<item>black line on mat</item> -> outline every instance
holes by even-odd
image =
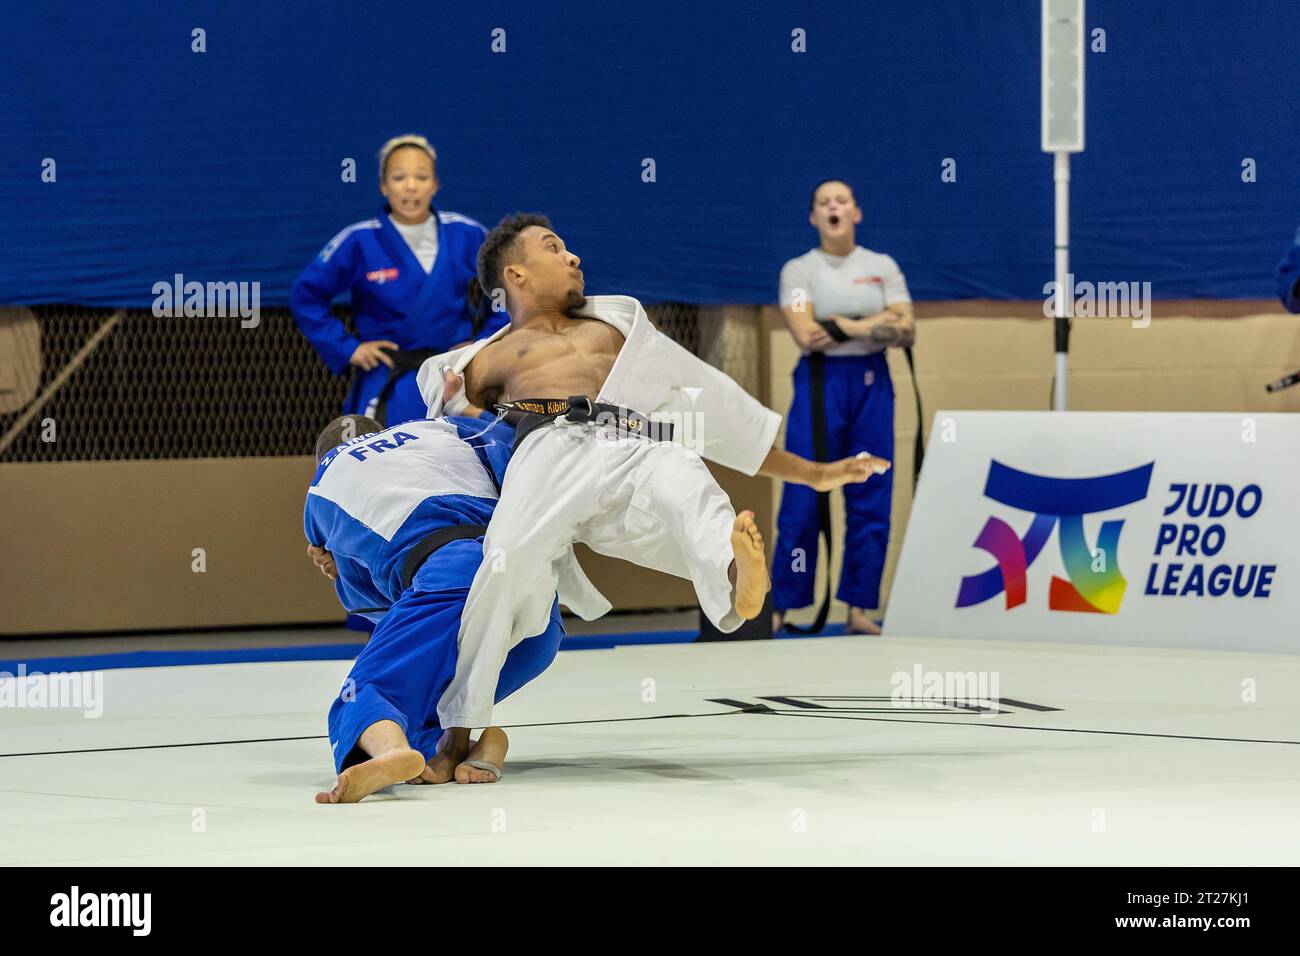
[[[1286,745],[1300,745],[1300,741],[1252,738],[1237,738],[1078,728],[1044,727],[1008,724],[989,720],[973,721],[927,720],[891,717],[850,716],[840,713],[812,713],[806,710],[776,711],[765,705],[747,705],[726,699],[713,699],[713,702],[739,705],[736,710],[699,714],[648,715],[643,717],[593,719],[501,725],[507,729],[551,727],[688,718],[701,718],[744,714],[905,723],[945,726],[965,726],[1036,731],[1221,742],[1266,743]],[[211,741],[0,754],[0,758],[115,752],[325,739],[326,734],[286,737]]]
[[[280,742],[319,739],[325,739],[326,735],[311,735],[290,737],[230,740],[177,743],[82,749],[0,754],[0,758],[71,754],[101,753],[127,751],[228,745],[270,742]]]
[[[15,753],[0,753],[0,758],[73,754],[100,753],[160,749],[247,744],[270,742],[284,742],[321,739],[327,739],[327,735],[309,735],[274,738],[242,739],[96,748]],[[766,708],[756,708],[751,705],[738,710],[699,714],[681,714],[649,715],[642,717],[594,719],[524,724],[511,724],[501,725],[505,729],[530,728],[589,724],[598,723],[605,724],[609,723],[701,717],[728,716],[735,714],[766,711]]]
[[[1249,738],[1236,738],[1129,731],[1097,730],[1082,728],[1040,727],[1024,725],[1015,725],[989,721],[943,721],[877,717],[852,717],[836,714],[823,714],[806,712],[772,712],[776,716],[788,716],[830,719],[875,721],[928,724],[946,726],[970,726],[1052,732],[1128,736],[1138,737],[1226,742],[1263,743],[1289,745],[1300,745],[1300,740],[1288,740]]]
[[[826,709],[823,705],[789,697],[781,696],[761,696],[759,699],[781,704],[790,707],[806,709]]]
[[[1047,712],[1060,711],[1062,708],[1049,707],[1007,698],[998,698],[998,702],[1011,706],[1041,712]]]

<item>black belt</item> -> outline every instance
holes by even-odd
[[[835,320],[827,319],[814,319],[837,343],[842,343],[850,341],[851,337],[841,328]]]
[[[401,349],[397,350],[385,349],[385,353],[393,360],[393,365],[386,380],[377,397],[374,418],[382,425],[387,426],[386,415],[386,406],[394,391],[398,380],[406,373],[418,370],[426,360],[440,353],[431,349],[407,350]]]
[[[913,484],[915,489],[923,461],[924,449],[924,420],[921,396],[917,379],[913,351],[911,346],[904,346],[903,349],[911,374],[917,414],[917,429],[914,442]],[[814,319],[837,343],[849,342],[852,338],[832,319]],[[862,319],[862,316],[848,316],[852,320]]]
[[[568,421],[578,423],[593,423],[612,426],[623,432],[657,441],[671,441],[674,429],[673,423],[652,421],[641,414],[621,406],[593,401],[586,396],[573,396],[567,399],[546,398],[538,399],[524,399],[493,405],[493,411],[504,415],[506,421],[515,427],[514,449],[518,447],[525,437],[540,427],[552,423],[561,417]]]
[[[464,525],[441,528],[429,534],[414,545],[408,552],[402,566],[400,580],[403,592],[410,587],[417,572],[424,562],[437,550],[453,541],[477,538],[486,533],[486,526],[476,525]],[[349,614],[379,613],[386,612],[390,607],[349,610]]]

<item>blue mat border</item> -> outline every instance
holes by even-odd
[[[162,651],[158,650],[0,660],[0,675],[16,675],[20,663],[28,673],[40,672],[93,671],[107,669],[320,660],[354,660],[365,643],[338,644],[229,649]],[[568,651],[612,649],[619,646],[694,643],[698,637],[698,630],[681,631],[653,631],[600,635],[568,635],[561,644],[561,650]],[[820,637],[844,636],[844,625],[828,625]],[[810,635],[783,633],[775,636],[778,640],[799,639]]]

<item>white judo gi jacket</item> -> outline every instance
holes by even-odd
[[[604,321],[619,330],[626,339],[596,400],[634,410],[653,420],[668,420],[678,428],[691,423],[688,445],[702,457],[751,476],[757,473],[774,442],[782,417],[760,403],[725,373],[704,362],[655,328],[638,300],[628,296],[592,296],[576,314]],[[416,378],[431,417],[458,412],[466,402],[463,388],[443,407],[443,369],[449,369],[463,376],[464,369],[482,348],[510,332],[507,326],[492,336],[426,360]],[[594,620],[612,607],[584,575],[571,548],[560,566],[559,599],[584,620]],[[525,398],[569,396],[517,396]]]

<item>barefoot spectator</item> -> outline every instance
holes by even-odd
[[[780,275],[780,302],[788,327],[804,354],[794,370],[794,397],[786,422],[786,450],[803,457],[835,460],[866,451],[889,460],[894,454],[894,392],[884,348],[910,345],[915,340],[911,302],[903,274],[890,256],[857,246],[854,234],[863,217],[851,186],[840,180],[825,180],[814,189],[809,220],[818,233],[819,246],[785,264]],[[880,586],[889,534],[892,474],[844,487],[846,522],[842,568],[837,597],[849,606],[849,632],[880,633],[869,612],[880,606]],[[774,630],[781,628],[786,610],[813,604],[819,529],[829,521],[829,500],[809,487],[787,483],[783,489],[773,567]]]

